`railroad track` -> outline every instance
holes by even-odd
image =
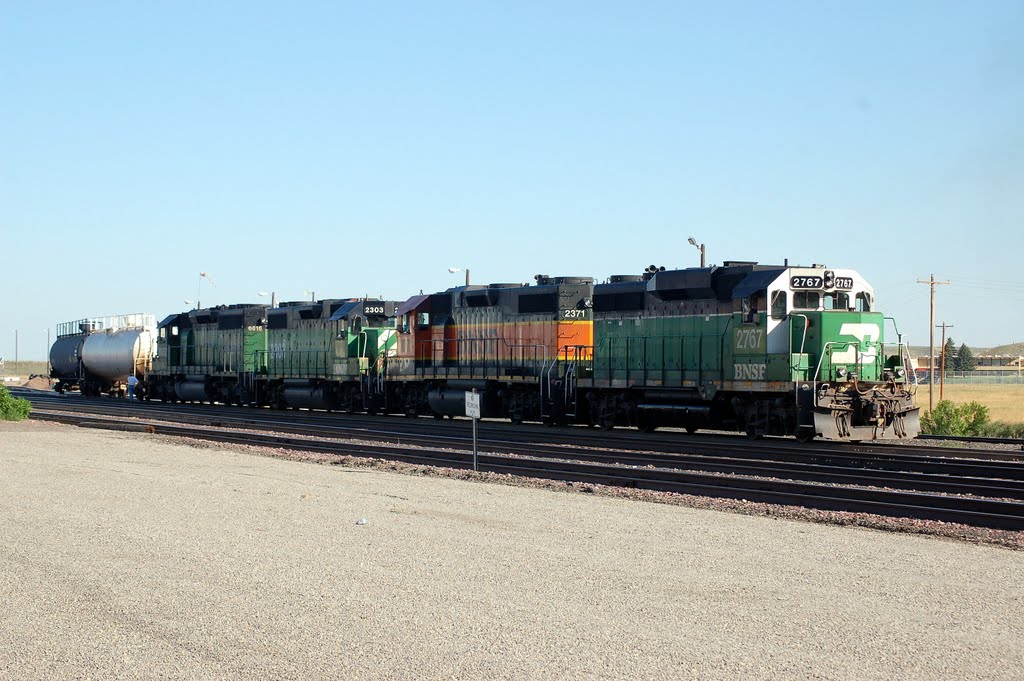
[[[1024,530],[1024,462],[941,457],[870,448],[826,447],[810,451],[794,442],[752,443],[733,438],[725,446],[720,439],[650,438],[620,446],[629,439],[577,428],[561,443],[559,429],[510,427],[490,423],[480,434],[480,470],[523,476],[619,486],[813,508],[945,521],[1011,530]],[[472,468],[468,423],[437,422],[432,419],[379,418],[359,419],[316,412],[283,412],[147,403],[135,404],[117,400],[85,400],[26,391],[34,406],[33,418],[96,426],[142,428],[156,433],[348,456],[359,456],[454,468]]]
[[[924,440],[961,442],[968,444],[986,443],[991,444],[998,444],[1015,446],[1024,451],[1024,439],[1000,438],[973,436],[956,436],[934,435],[919,435],[917,439]]]

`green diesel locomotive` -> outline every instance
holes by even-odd
[[[395,345],[394,302],[368,299],[330,299],[311,302],[288,302],[275,307],[247,304],[222,306],[179,313],[165,318],[158,326],[156,357],[145,381],[145,396],[171,402],[185,401],[293,408],[312,408],[348,411],[376,411],[384,399],[380,371],[385,355]]]
[[[886,316],[874,310],[875,292],[856,271],[813,267],[767,266],[749,262],[726,262],[723,266],[670,271],[652,267],[639,277],[617,277],[594,288],[594,342],[592,366],[570,372],[578,384],[566,392],[587,401],[589,420],[603,426],[632,425],[647,429],[663,425],[740,430],[755,438],[765,435],[794,435],[801,439],[865,440],[914,437],[919,431],[919,420],[908,378],[909,355],[899,336],[896,343],[885,343]]]

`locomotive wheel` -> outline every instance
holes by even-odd
[[[808,443],[812,441],[816,437],[816,433],[812,429],[802,428],[798,428],[795,436],[798,442],[803,443]]]
[[[650,433],[655,432],[658,426],[650,416],[640,413],[638,416],[638,421],[637,426],[640,431],[644,433]]]

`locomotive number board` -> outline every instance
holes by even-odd
[[[574,308],[572,309],[564,309],[559,312],[559,315],[562,320],[590,320],[592,317],[590,309],[578,309]]]
[[[824,277],[815,275],[805,276],[792,276],[790,282],[791,289],[812,290],[831,289],[848,290],[853,288],[853,277],[833,276],[831,272],[826,272]]]

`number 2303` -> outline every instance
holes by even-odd
[[[764,329],[736,329],[736,350],[744,350],[759,349],[763,343],[764,333]]]

